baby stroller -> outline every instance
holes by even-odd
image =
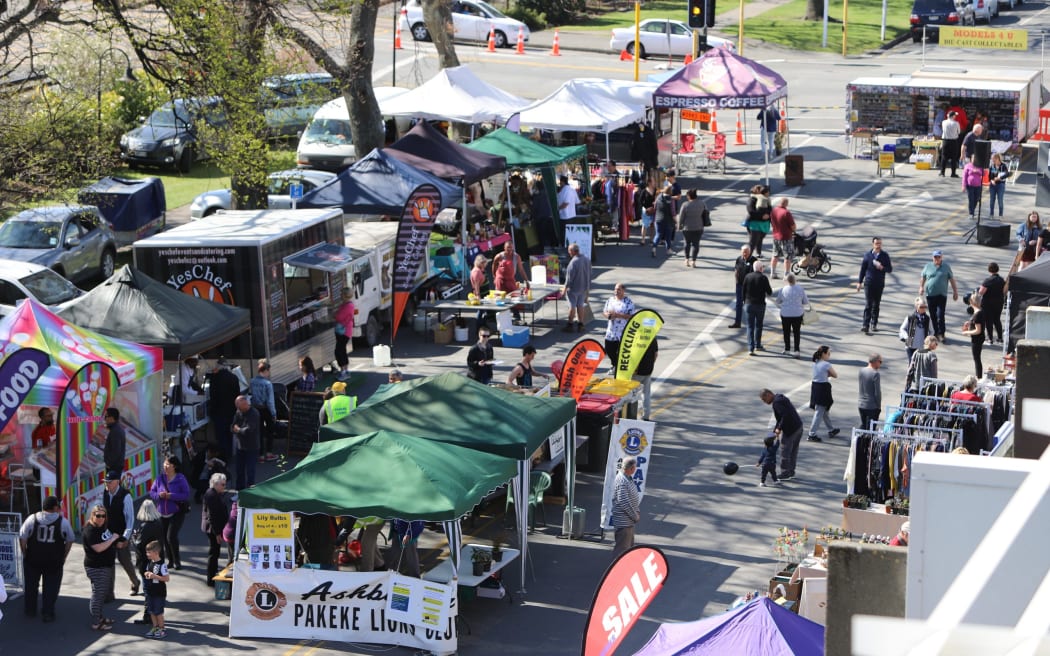
[[[794,246],[796,254],[796,260],[792,263],[791,271],[797,275],[804,270],[810,278],[815,278],[818,272],[831,272],[831,260],[830,256],[821,245],[817,243],[817,230],[810,225],[796,232],[794,236]]]

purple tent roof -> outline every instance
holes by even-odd
[[[503,156],[492,155],[468,148],[450,140],[427,122],[421,121],[397,141],[383,150],[391,156],[409,165],[446,180],[462,179],[465,186],[506,170],[506,160]]]
[[[822,656],[824,652],[824,627],[776,604],[767,597],[762,597],[743,606],[720,615],[691,622],[662,624],[654,636],[635,656],[723,656],[730,654],[737,656]]]
[[[698,108],[731,109],[763,108],[787,94],[787,83],[781,76],[770,69],[723,48],[712,48],[701,57],[681,69],[658,87],[654,93],[654,105],[659,108]]]

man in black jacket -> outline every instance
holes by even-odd
[[[493,374],[494,351],[489,341],[491,334],[489,329],[483,325],[478,331],[478,341],[468,352],[467,359],[468,377],[486,385],[492,380]]]
[[[133,498],[128,491],[121,483],[121,473],[111,470],[106,475],[102,504],[107,509],[107,527],[111,533],[121,536],[116,545],[117,559],[129,578],[131,585],[131,596],[137,595],[140,587],[140,583],[129,545],[135,518]],[[111,600],[116,598],[112,589],[106,599]],[[115,576],[110,580],[115,584]]]
[[[749,245],[742,245],[740,251],[740,255],[736,260],[734,265],[735,281],[736,285],[735,292],[735,322],[728,327],[732,328],[740,328],[741,324],[743,307],[743,281],[746,275],[753,271],[753,266],[758,259],[753,255]]]
[[[104,421],[108,429],[107,435],[103,451],[106,473],[115,472],[118,480],[123,472],[125,463],[126,445],[126,434],[120,423],[120,414],[118,408],[110,407],[104,411]]]
[[[742,293],[744,300],[744,310],[747,327],[749,354],[754,357],[756,350],[765,350],[762,344],[763,325],[766,306],[766,298],[772,296],[773,292],[769,280],[764,273],[764,265],[760,262],[754,262],[753,271],[745,276],[742,285]]]
[[[773,430],[774,434],[780,437],[782,447],[781,454],[779,480],[786,480],[794,478],[798,449],[801,440],[803,429],[803,423],[797,411],[789,398],[782,394],[774,394],[770,389],[763,389],[760,393],[760,397],[765,404],[771,405],[776,423]]]
[[[230,428],[236,408],[235,401],[240,392],[240,383],[236,375],[231,371],[225,358],[220,357],[210,377],[209,394],[209,414],[210,422],[214,429],[216,440],[226,459],[234,454],[233,439]]]

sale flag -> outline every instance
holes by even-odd
[[[34,385],[39,380],[50,365],[50,358],[45,352],[34,348],[20,348],[11,353],[0,366],[0,430],[7,426]]]
[[[394,298],[393,309],[392,340],[395,336],[410,295],[414,288],[416,277],[421,265],[428,254],[430,235],[438,213],[441,208],[441,197],[437,188],[429,184],[423,184],[416,188],[405,204],[399,224],[393,266]]]
[[[645,353],[664,324],[662,317],[655,311],[646,309],[636,312],[628,319],[623,334],[618,354],[613,354],[616,358],[616,365],[615,378],[630,381]]]
[[[605,356],[604,350],[601,344],[593,339],[583,339],[575,344],[570,350],[564,361],[561,377],[559,381],[560,392],[562,396],[570,396],[579,401],[595,371]]]
[[[595,594],[589,613],[582,648],[582,656],[610,656],[620,644],[650,603],[661,590],[669,574],[668,564],[663,552],[654,547],[636,546],[622,554],[608,569]]]
[[[70,379],[61,397],[56,423],[56,488],[58,495],[64,497],[74,480],[93,432],[99,424],[104,423],[103,416],[105,409],[112,404],[119,382],[118,373],[108,364],[96,361],[85,364]]]

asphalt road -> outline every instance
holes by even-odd
[[[774,571],[773,540],[779,526],[814,529],[839,522],[847,439],[801,444],[797,479],[779,488],[758,488],[756,463],[770,413],[757,396],[763,386],[790,395],[807,422],[810,361],[782,357],[775,317],[767,317],[766,352],[749,358],[743,331],[730,329],[733,288],[731,265],[741,241],[746,188],[761,179],[760,152],[751,135],[747,146],[730,146],[727,174],[681,180],[699,189],[712,208],[714,224],[705,234],[698,269],[685,268],[681,256],[655,258],[637,244],[600,246],[591,298],[601,303],[620,281],[638,306],[656,308],[664,317],[653,417],[658,426],[638,543],[659,545],[669,557],[671,577],[617,653],[628,654],[642,645],[661,622],[690,620],[718,613],[740,594],[764,587]],[[799,224],[814,224],[833,259],[832,273],[801,281],[821,315],[818,323],[803,328],[803,354],[828,343],[838,372],[832,420],[845,431],[856,423],[856,374],[872,350],[884,354],[883,395],[888,404],[902,391],[906,357],[895,332],[916,294],[920,271],[934,248],[943,249],[963,291],[979,283],[990,260],[1007,267],[1014,251],[964,243],[963,232],[970,227],[959,182],[898,164],[895,177],[877,177],[874,162],[848,159],[842,135],[844,82],[854,76],[906,72],[918,68],[919,51],[906,43],[888,54],[843,60],[832,55],[799,55],[768,49],[755,54],[786,76],[793,93],[791,152],[804,156],[806,186],[787,189],[773,166],[774,195],[788,195]],[[124,597],[111,612],[120,622],[110,635],[88,631],[87,589],[78,545],[68,561],[57,623],[44,626],[23,619],[17,599],[5,604],[0,653],[98,654],[129,650],[144,654],[199,651],[232,654],[250,650],[264,655],[409,654],[410,650],[327,642],[276,640],[231,640],[225,637],[226,603],[214,601],[202,581],[205,551],[196,508],[183,529],[185,569],[170,584],[169,637],[163,644],[142,639],[140,627],[130,624],[142,602]],[[554,526],[538,530],[530,539],[534,555],[525,593],[511,602],[481,599],[465,604],[461,612],[471,631],[460,636],[460,655],[578,654],[587,609],[596,584],[610,561],[611,541],[561,541]],[[573,76],[630,76],[626,67],[610,55],[580,53],[575,63],[552,67],[535,63],[541,55],[475,55],[485,78],[522,88],[554,85]],[[853,287],[861,256],[875,234],[881,236],[895,266],[887,284],[881,331],[869,337],[859,331],[863,298]],[[393,347],[396,364],[410,376],[463,370],[467,345],[436,346],[405,330]],[[965,315],[961,302],[948,304],[949,344],[940,350],[941,375],[957,379],[971,372],[970,350],[957,333]],[[548,308],[535,338],[540,368],[563,356],[570,345]],[[1006,192],[1007,219],[1015,225],[1034,202],[1034,174],[1021,174]],[[587,510],[589,531],[597,526],[601,477],[584,473],[579,479],[579,504]],[[989,63],[983,53],[937,52],[929,58],[959,66]],[[381,381],[366,354],[357,354],[351,363],[368,377],[363,396]],[[1003,65],[1036,67],[1038,53],[1002,56]],[[726,460],[741,463],[741,472],[730,478],[721,473]],[[434,58],[422,48],[412,66],[425,66]],[[512,364],[517,353],[501,348],[496,357]],[[508,572],[507,588],[520,589],[516,573]],[[1025,3],[1025,11],[1040,15],[1044,5]],[[604,325],[594,322],[588,332],[599,339]],[[1034,169],[1034,151],[1025,149],[1030,171]],[[560,508],[549,506],[548,519],[557,518]]]

